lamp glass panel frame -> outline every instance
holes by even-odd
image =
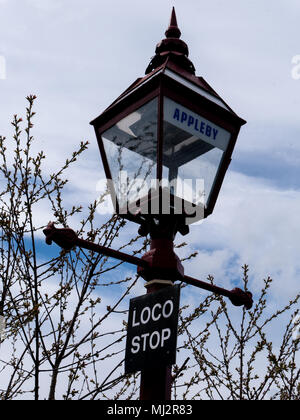
[[[122,214],[128,211],[134,212],[133,208],[136,204],[138,200],[147,195],[153,181],[157,176],[157,161],[158,139],[157,135],[158,113],[158,98],[156,97],[128,114],[117,122],[111,127],[101,134],[104,149],[110,173],[111,183],[111,188],[114,192],[114,205],[118,212]]]
[[[175,101],[165,96],[163,100],[164,105],[163,110],[163,136],[162,159],[163,167],[162,176],[164,180],[166,179],[174,196],[179,197],[188,202],[206,207],[225,152],[227,150],[231,137],[231,133],[213,122]]]
[[[170,77],[161,70],[145,81],[141,81],[139,85],[134,84],[132,89],[127,91],[93,122],[96,132],[107,179],[116,212],[126,218],[139,222],[139,206],[141,202],[149,204],[149,187],[155,190],[153,180],[168,188],[174,202],[186,201],[190,206],[203,208],[203,217],[207,217],[212,212],[231,158],[242,120],[227,109],[186,85],[179,80]],[[161,189],[156,188],[156,194],[161,195]],[[128,213],[128,208],[132,205],[133,210]],[[140,187],[133,188],[134,183]],[[127,178],[123,173],[127,171]]]

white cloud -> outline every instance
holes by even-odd
[[[199,226],[192,227],[189,239],[193,247],[199,250],[200,257],[189,265],[195,276],[197,269],[201,277],[216,273],[216,278],[230,286],[230,280],[235,280],[241,273],[240,266],[249,263],[253,289],[256,291],[262,287],[262,279],[269,275],[274,278],[274,292],[276,299],[294,297],[299,290],[299,281],[300,265],[298,255],[298,243],[300,235],[300,226],[298,216],[300,212],[300,192],[292,190],[282,191],[273,187],[264,180],[248,177],[231,171],[228,175],[225,182],[213,215]]]
[[[63,2],[60,0],[28,0],[26,1],[30,4],[29,5],[34,7],[45,12],[48,12],[55,11],[62,7],[63,6]]]

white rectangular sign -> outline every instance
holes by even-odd
[[[193,112],[187,108],[166,97],[164,99],[164,120],[202,140],[224,151],[227,149],[231,134],[229,132],[199,115]]]

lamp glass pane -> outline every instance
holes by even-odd
[[[163,153],[163,177],[168,180],[171,190],[174,195],[182,198],[194,204],[201,204],[206,206],[224,153],[228,146],[230,138],[230,133],[217,125],[170,99],[165,96],[164,101]]]
[[[128,203],[134,202],[147,194],[151,186],[151,180],[156,178],[157,156],[157,97],[121,120],[101,135],[103,142],[109,166],[119,205],[121,209],[127,207]]]

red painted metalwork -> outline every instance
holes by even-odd
[[[253,305],[252,293],[248,291],[244,291],[238,288],[235,288],[231,291],[221,288],[210,283],[204,282],[189,276],[184,276],[183,282],[200,288],[222,296],[228,297],[234,306],[242,306],[244,305],[247,310],[251,309]]]
[[[46,243],[50,245],[54,242],[62,248],[66,250],[70,250],[77,246],[92,251],[136,265],[147,268],[148,264],[139,258],[100,245],[89,241],[78,238],[77,234],[73,230],[69,228],[58,229],[54,225],[54,223],[50,223],[44,231],[43,231],[46,237]]]
[[[140,400],[149,401],[167,401],[171,400],[172,378],[172,366],[167,366],[156,371],[150,370],[145,370],[141,372],[140,393]]]
[[[181,35],[181,32],[177,24],[177,20],[174,7],[173,8],[169,26],[165,33],[166,38],[159,42],[156,47],[155,54],[151,61],[146,70],[146,74],[150,73],[158,67],[163,64],[170,58],[184,70],[192,74],[195,74],[195,68],[192,62],[188,58],[189,52],[188,47],[186,43],[180,39]]]
[[[174,251],[174,244],[172,239],[164,238],[159,239],[151,239],[150,249],[141,259],[148,264],[145,269],[145,267],[138,266],[138,272],[145,280],[149,281],[155,279],[163,279],[175,281],[184,278],[184,269],[179,258]]]
[[[157,136],[157,178],[159,181],[162,179],[163,175],[163,123],[164,101],[163,97],[164,89],[162,84],[160,82],[159,91],[160,93],[158,99],[158,113],[159,119],[158,117]]]
[[[59,229],[54,226],[54,223],[50,223],[44,231],[46,238],[46,243],[50,245],[54,242],[62,248],[66,250],[70,250],[76,246],[96,252],[137,266],[139,274],[148,281],[156,278],[169,279],[173,281],[179,280],[197,287],[229,298],[234,306],[240,306],[244,305],[246,309],[251,309],[253,302],[251,293],[237,288],[230,291],[200,280],[184,275],[184,271],[180,261],[173,249],[173,240],[164,238],[162,239],[152,239],[151,248],[142,258],[135,257],[122,252],[105,247],[95,243],[78,238],[77,234],[72,229],[66,228]]]

